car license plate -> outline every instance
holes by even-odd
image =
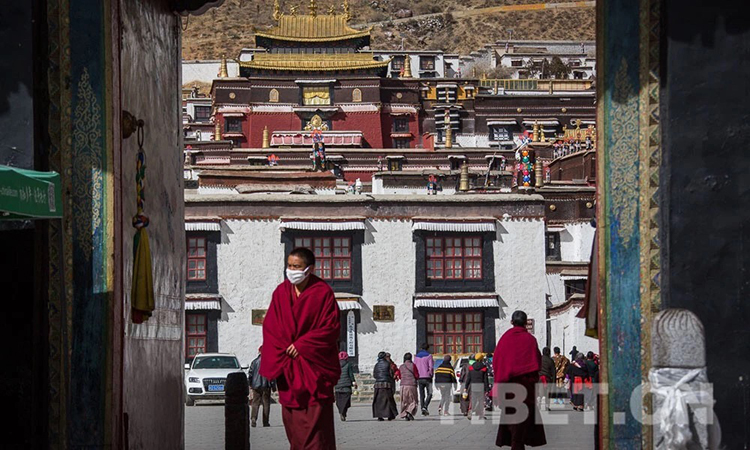
[[[220,391],[224,391],[224,386],[222,385],[209,385],[208,387],[208,391],[213,391],[211,392]]]

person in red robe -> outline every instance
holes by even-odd
[[[334,389],[341,372],[338,356],[338,340],[340,332],[339,309],[332,290],[324,281],[314,275],[315,259],[313,252],[305,248],[297,248],[290,253],[287,260],[286,280],[275,289],[263,323],[263,342],[260,373],[270,380],[276,380],[282,412],[282,418],[291,450],[335,450],[336,446],[333,416]]]
[[[526,330],[527,316],[524,311],[515,311],[511,317],[512,328],[503,334],[496,346],[493,363],[495,390],[505,384],[511,384],[522,388],[522,398],[506,398],[497,391],[494,397],[499,403],[502,413],[496,441],[497,447],[510,446],[512,450],[523,450],[527,444],[532,447],[546,445],[545,432],[537,410],[535,390],[536,384],[539,380],[539,372],[541,365],[541,356],[536,339]],[[525,415],[512,405],[523,402],[529,412]],[[517,414],[521,417],[511,417]]]

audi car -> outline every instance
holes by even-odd
[[[193,406],[196,401],[209,400],[224,400],[225,394],[225,385],[228,374],[235,372],[240,372],[248,368],[241,366],[235,354],[219,353],[203,353],[195,356],[191,363],[185,365],[186,373],[185,377],[186,401],[187,406]]]

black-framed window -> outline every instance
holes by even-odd
[[[437,355],[451,354],[478,353],[483,351],[483,331],[484,325],[483,312],[479,310],[452,310],[430,311],[426,313],[426,327],[427,341],[433,353]]]
[[[186,234],[186,248],[188,255],[188,277],[186,285],[186,293],[218,293],[217,256],[217,245],[220,241],[220,232],[213,231],[209,232],[202,231],[198,232],[188,231]]]
[[[209,106],[195,105],[194,108],[195,122],[209,122],[210,118],[211,107]]]
[[[399,56],[394,56],[392,61],[391,64],[392,70],[400,73],[403,68],[404,70],[405,64],[405,56],[401,55]]]
[[[316,275],[326,281],[331,282],[336,280],[351,281],[351,260],[352,256],[351,245],[351,238],[347,236],[337,236],[303,236],[295,237],[294,244],[295,247],[303,247],[312,250],[316,258]]]
[[[195,355],[199,353],[205,353],[218,352],[218,322],[221,315],[221,311],[215,310],[190,310],[185,312],[185,363],[191,363]]]
[[[573,294],[585,294],[586,284],[586,279],[578,279],[574,280],[564,280],[565,292],[565,296],[566,300],[570,298]]]
[[[312,248],[308,247],[316,253],[316,270],[317,274],[327,282],[335,292],[344,292],[358,295],[362,295],[362,245],[364,241],[364,230],[323,231],[288,230],[283,232],[281,238],[285,248],[285,256],[298,244],[306,244],[308,239]],[[315,240],[319,240],[320,247],[317,252],[315,248]],[[283,267],[286,268],[286,260],[283,260]],[[339,247],[334,247],[338,241]],[[328,248],[324,245],[328,242]],[[330,249],[326,253],[325,248]],[[317,254],[322,254],[321,258]],[[327,265],[331,268],[326,269]],[[327,269],[330,273],[325,272]]]
[[[393,142],[394,148],[404,149],[406,148],[410,148],[410,139],[406,138],[394,138]]]
[[[240,118],[225,118],[225,132],[232,133],[242,133],[242,122]]]
[[[434,71],[435,69],[435,57],[433,56],[420,56],[420,70],[425,71]]]
[[[488,308],[417,308],[413,310],[413,317],[416,321],[416,342],[421,343],[428,342],[431,346],[431,352],[438,357],[442,354],[452,354],[455,356],[468,353],[477,353],[476,346],[480,346],[482,352],[494,352],[496,341],[496,322],[500,317],[500,307]],[[457,348],[457,336],[462,336],[460,340],[464,348]],[[448,342],[447,336],[453,335],[452,342]],[[456,325],[461,322],[461,331],[457,330]],[[452,331],[448,330],[448,323],[452,323]],[[453,348],[447,348],[445,344],[452,344]],[[479,328],[481,335],[476,334],[477,326]],[[467,334],[471,337],[467,342],[466,338]],[[442,349],[436,348],[442,344]],[[467,329],[467,322],[471,329]],[[480,320],[476,321],[478,315]],[[449,313],[453,317],[448,317]],[[456,353],[451,353],[449,349]]]
[[[508,141],[512,140],[512,134],[508,128],[503,126],[496,126],[492,125],[494,126],[490,126],[490,139],[494,141]]]
[[[561,261],[560,238],[560,232],[545,232],[545,239],[546,259],[552,261]]]
[[[433,237],[426,237],[427,279],[432,280],[480,280],[482,276],[482,238],[478,236],[449,236],[443,237],[439,236]]]
[[[187,281],[206,281],[206,273],[207,245],[206,238],[202,236],[195,236],[187,238]]]
[[[493,242],[496,238],[495,233],[490,232],[478,233],[450,233],[419,231],[414,234],[417,252],[416,265],[416,292],[493,292],[495,288]]]
[[[393,123],[393,131],[396,132],[409,132],[409,119],[406,117],[395,117]]]

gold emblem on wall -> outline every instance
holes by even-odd
[[[254,309],[252,310],[251,311],[251,324],[254,325],[262,325],[267,311],[266,309]]]
[[[279,91],[276,89],[271,89],[271,90],[269,93],[269,102],[275,103],[279,102]]]
[[[378,321],[395,321],[395,307],[392,305],[373,305],[373,320]]]
[[[352,101],[355,102],[361,102],[362,100],[362,92],[359,88],[355,88],[352,92]]]
[[[322,118],[316,114],[310,120],[304,129],[307,131],[316,130],[328,131],[329,129],[327,123],[323,122]]]

